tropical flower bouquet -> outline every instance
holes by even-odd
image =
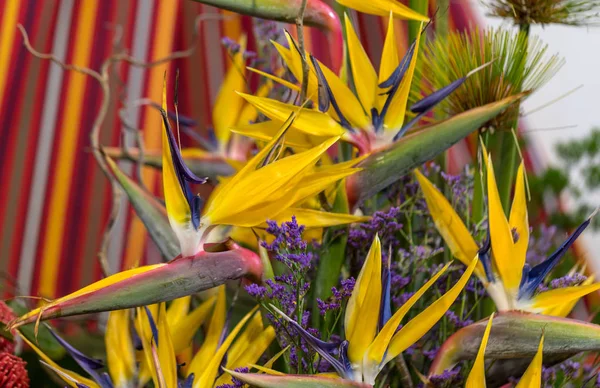
[[[222,40],[232,60],[215,101],[210,134],[196,132],[194,121],[178,112],[178,81],[166,73],[161,100],[148,103],[161,127],[161,147],[147,150],[95,144],[94,155],[116,191],[124,193],[165,261],[157,264],[132,266],[51,301],[40,295],[10,299],[1,318],[0,384],[7,387],[44,386],[48,380],[74,387],[458,387],[600,387],[600,326],[595,324],[594,295],[600,288],[586,265],[570,249],[592,221],[593,212],[576,228],[559,233],[530,210],[528,175],[516,135],[520,102],[543,85],[563,62],[547,53],[547,47],[529,34],[529,25],[562,20],[588,22],[597,9],[583,1],[490,1],[490,13],[512,18],[506,9],[515,3],[515,22],[521,29],[448,31],[443,0],[429,19],[427,1],[337,0],[335,10],[319,0],[264,0],[244,1],[212,0],[200,2],[254,16],[256,51],[248,51],[248,38]],[[368,56],[353,18],[360,12],[387,18],[386,34],[378,57]],[[303,22],[329,31],[335,53],[327,64],[305,48]],[[162,192],[158,196],[120,168],[123,158],[162,172]],[[462,140],[473,150],[471,164],[449,169],[446,150]],[[16,352],[34,353],[44,372],[29,376]],[[397,39],[405,22],[411,40],[404,49]],[[181,135],[195,138],[195,145],[182,148]],[[88,332],[85,340],[72,335],[75,326]],[[70,318],[84,315],[95,327]],[[536,9],[542,3],[553,3],[555,8]]]

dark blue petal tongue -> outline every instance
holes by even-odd
[[[315,71],[318,81],[318,103],[320,112],[326,112],[329,108],[331,104],[334,109],[340,120],[340,124],[344,127],[348,129],[352,129],[349,122],[342,113],[330,87],[326,79],[318,61],[311,55],[310,59],[314,67]]]
[[[598,208],[592,215],[581,224],[577,228],[557,250],[549,256],[546,260],[530,269],[527,274],[523,273],[523,277],[520,286],[518,298],[531,298],[539,285],[543,280],[558,263],[582,232],[588,227],[591,222],[591,220],[598,211]]]
[[[97,372],[97,370],[103,368],[104,364],[101,360],[89,357],[84,354],[75,348],[66,341],[51,329],[48,327],[50,332],[54,337],[76,362],[80,367],[84,370],[103,388],[111,388],[112,384]]]

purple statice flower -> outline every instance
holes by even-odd
[[[217,387],[218,388],[243,388],[245,385],[245,383],[241,381],[234,377],[232,377],[232,383],[234,384],[224,384]],[[245,367],[240,367],[242,368],[237,368],[233,370],[240,373],[249,373],[249,368]]]
[[[268,229],[267,227],[266,232],[275,236],[275,240],[270,244],[262,242],[262,246],[274,253],[274,259],[286,264],[292,271],[298,270],[305,271],[309,269],[313,260],[313,254],[307,251],[307,244],[302,238],[305,227],[298,224],[294,215],[291,221],[282,223],[280,227],[275,221],[267,221]]]
[[[566,360],[568,361],[563,362],[559,367],[561,371],[566,375],[564,376],[570,379],[575,378],[579,375],[581,367],[581,364],[578,362],[570,360]]]
[[[549,382],[549,381],[553,381],[556,377],[556,369],[555,367],[551,367],[545,368],[547,367],[542,366],[542,381]]]
[[[465,288],[466,291],[477,295],[482,297],[485,293],[485,288],[481,282],[477,277],[472,277],[468,282]]]
[[[398,232],[402,229],[402,225],[399,221],[400,215],[400,209],[397,207],[392,207],[385,211],[378,211],[373,214],[372,218],[368,222],[361,224],[357,227],[350,230],[348,238],[348,245],[353,248],[362,252],[370,246],[376,234],[378,235],[382,243],[382,246],[396,248],[400,243],[397,237]]]
[[[439,347],[435,347],[427,350],[423,350],[422,353],[424,356],[430,360],[433,360],[437,354],[439,350]]]
[[[429,377],[429,380],[432,386],[436,388],[445,388],[456,387],[460,385],[462,378],[460,372],[460,367],[455,369],[445,370],[441,375],[434,375]]]
[[[539,231],[539,236],[535,237],[533,233],[530,234],[529,242],[526,260],[531,266],[538,264],[546,260],[547,256],[554,244],[554,240],[556,236],[557,230],[557,226],[549,226],[541,225]]]
[[[310,249],[315,249],[305,242],[302,237],[305,228],[297,223],[296,217],[292,217],[291,221],[278,224],[273,221],[267,221],[267,227],[266,231],[274,237],[271,243],[262,242],[261,244],[269,253],[273,259],[285,265],[286,270],[270,279],[266,280],[264,286],[250,285],[246,287],[247,292],[258,299],[268,309],[269,304],[272,304],[288,316],[296,318],[302,329],[307,330],[316,337],[320,337],[319,332],[309,329],[310,311],[306,310],[305,300],[310,288],[310,275],[317,258]],[[301,336],[297,329],[286,321],[267,312],[266,317],[272,322],[279,344],[283,347],[290,345],[289,361],[291,367],[299,372],[314,369],[315,352]],[[347,296],[347,290],[354,281],[348,281],[342,282],[342,290],[334,290],[334,298],[339,297],[340,301],[332,301],[340,304],[341,298]],[[325,309],[329,307],[329,302],[320,301],[319,307]]]
[[[240,50],[241,48],[238,42],[228,37],[223,37],[221,40],[221,44],[225,47],[230,54],[233,55],[237,54]]]
[[[339,290],[335,287],[331,287],[332,295],[326,302],[318,298],[317,297],[317,302],[320,315],[324,316],[328,311],[332,311],[337,310],[341,307],[344,301],[350,297],[354,288],[355,284],[355,278],[349,278],[341,281],[341,287]]]
[[[416,292],[405,292],[393,297],[392,298],[392,303],[396,306],[401,306],[405,304],[415,293]]]
[[[398,274],[392,274],[391,279],[391,285],[392,289],[397,290],[399,290],[410,284],[411,280],[411,276],[402,276]]]
[[[555,289],[562,288],[579,285],[587,279],[587,276],[581,274],[577,272],[571,275],[568,275],[552,280],[549,285],[549,289]]]
[[[245,287],[246,291],[252,296],[257,299],[262,299],[267,293],[267,288],[254,283],[251,284]]]
[[[469,319],[464,320],[460,319],[458,315],[454,312],[451,310],[447,310],[449,311],[446,311],[445,315],[451,324],[457,329],[465,327],[473,323],[473,321]]]

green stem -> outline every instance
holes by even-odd
[[[474,177],[474,187],[472,205],[472,212],[471,219],[474,225],[479,225],[484,218],[485,215],[484,210],[484,189],[485,185],[483,175],[485,168],[482,163],[475,166]],[[489,131],[486,131],[483,140],[484,144],[489,150],[488,137]],[[477,155],[483,152],[479,139],[477,145],[478,151]]]
[[[437,3],[438,11],[436,15],[435,26],[436,31],[436,35],[438,38],[447,36],[449,29],[449,25],[448,20],[450,13],[450,0],[438,0]]]
[[[518,128],[520,103],[517,103],[515,108],[516,112],[516,117],[510,128],[504,128],[499,134],[501,150],[499,155],[501,162],[496,168],[499,173],[499,193],[503,208],[506,214],[509,214],[510,201],[513,184],[515,176],[518,156],[518,145],[513,136],[512,130],[517,131]],[[520,29],[521,33],[524,33],[527,41],[529,40],[530,24],[521,24]],[[525,71],[527,52],[522,62],[522,67],[521,72]],[[523,85],[518,85],[517,92],[521,91]]]
[[[418,12],[423,15],[427,15],[428,9],[428,0],[410,0],[409,3],[410,8]],[[408,26],[409,38],[409,42],[413,42],[421,32],[420,30],[421,22],[415,21],[409,21]]]

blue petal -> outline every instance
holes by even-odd
[[[187,166],[182,157],[168,119],[167,113],[161,108],[160,110],[167,133],[171,155],[176,173],[181,187],[185,193],[188,204],[190,208],[192,222],[195,229],[198,229],[201,209],[197,206],[199,202],[195,199],[196,197],[191,190],[190,183],[202,184],[206,183],[207,178],[198,178]]]
[[[179,114],[176,115],[175,112],[169,111],[168,110],[167,114],[170,119],[175,121],[178,120],[180,125],[183,127],[194,127],[198,125],[197,121],[190,117]]]
[[[175,138],[172,131],[171,126],[166,113],[162,108],[161,113],[167,132],[171,153],[175,167],[180,177],[190,182],[201,184],[206,183],[207,178],[200,178],[195,175],[187,166],[184,161],[182,157],[178,146]]]
[[[389,255],[387,266],[383,270],[383,275],[382,302],[380,306],[379,327],[380,331],[392,316],[391,307],[391,277],[390,262],[389,262],[391,254]]]
[[[521,283],[518,298],[528,298],[532,297],[536,289],[543,280],[558,263],[571,246],[579,236],[587,227],[591,221],[592,215],[580,225],[578,227],[573,234],[569,236],[565,242],[553,253],[546,260],[530,269],[527,274],[525,279],[525,275]]]
[[[401,128],[396,134],[393,139],[393,141],[395,141],[399,139],[422,118],[427,112],[422,112],[424,113],[420,113],[416,116],[410,121]]]
[[[112,388],[112,384],[108,384],[104,378],[98,374],[97,370],[104,367],[104,363],[100,360],[88,357],[72,346],[49,327],[48,326],[49,331],[60,344],[69,354],[83,370],[85,370],[102,388]]]
[[[377,133],[382,129],[382,125],[384,118],[387,113],[392,100],[399,87],[402,80],[409,66],[415,51],[416,41],[414,41],[398,66],[390,76],[390,77],[379,85],[380,88],[392,87],[386,94],[388,95],[381,111],[378,115],[372,115],[372,123]]]
[[[134,328],[133,327],[131,331],[132,337],[132,342],[135,350],[140,351],[144,350],[143,349],[143,345],[138,333],[136,329]]]
[[[340,120],[340,123],[344,128],[352,130],[352,128],[349,122],[342,113],[330,87],[321,69],[318,61],[311,55],[310,58],[315,70],[316,75],[318,80],[319,87],[318,94],[319,92],[318,99],[319,109],[321,112],[325,112],[329,109],[330,103],[334,109]]]
[[[270,306],[285,320],[294,327],[302,338],[322,357],[331,364],[339,375],[344,378],[350,378],[352,373],[352,369],[347,369],[347,366],[345,365],[330,354],[331,351],[339,347],[341,348],[339,343],[326,342],[319,339],[310,334],[300,325],[274,306]]]
[[[420,100],[411,106],[410,110],[415,113],[421,113],[430,111],[434,107],[442,101],[458,88],[466,81],[467,77],[463,77],[454,81],[448,85],[436,91]]]
[[[181,381],[178,382],[178,387],[181,388],[191,388],[193,387],[194,375],[192,372],[185,380]]]
[[[346,339],[339,345],[339,349],[340,361],[344,367],[347,371],[351,371],[352,370],[352,366],[350,361],[348,357],[348,349],[349,343]]]
[[[398,66],[386,80],[379,84],[379,88],[386,88],[396,86],[398,86],[402,80],[408,68],[414,54],[415,49],[416,45],[416,41],[413,41],[411,45]]]
[[[482,264],[483,265],[487,280],[492,283],[496,281],[493,272],[490,254],[491,245],[491,241],[489,229],[487,235],[483,243],[478,252],[479,259]]]
[[[159,341],[158,334],[158,330],[154,320],[150,311],[148,307],[144,306],[146,313],[151,329],[153,337],[153,339],[157,347],[159,346],[158,339]]]

